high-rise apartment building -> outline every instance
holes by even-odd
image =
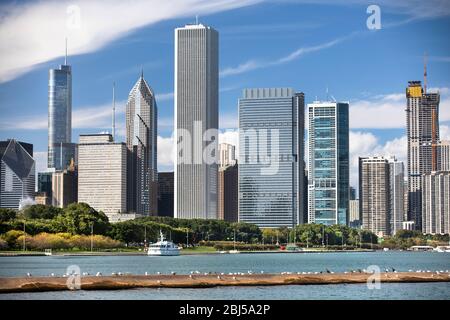
[[[114,143],[111,134],[94,134],[90,135],[80,135],[78,150],[78,202],[85,202],[98,211],[103,211],[108,217],[118,214],[122,214],[127,212],[127,203],[126,198],[127,192],[127,146],[123,143]]]
[[[363,158],[359,157],[359,185],[360,207],[360,212],[362,220],[362,228],[370,231],[381,237],[386,236],[391,234],[390,207],[390,165],[388,159],[381,157],[371,157]]]
[[[407,123],[407,135],[408,151],[407,155],[408,193],[408,219],[413,221],[417,230],[422,230],[422,204],[421,200],[422,196],[421,184],[423,175],[437,170],[437,150],[436,145],[439,140],[439,122],[438,118],[440,97],[439,93],[427,93],[422,86],[420,81],[409,81],[406,90],[407,105],[406,109]]]
[[[359,228],[361,225],[361,221],[359,209],[359,199],[352,199],[350,200],[349,201],[349,226],[355,228]]]
[[[33,145],[12,139],[5,141],[0,141],[0,208],[5,208],[18,209],[27,204],[31,204],[34,198],[35,188],[35,162],[33,158]]]
[[[404,206],[404,188],[405,190],[404,181],[404,163],[399,161],[394,157],[387,158],[389,164],[390,186],[390,231],[392,235],[395,235],[397,231],[402,229],[402,225],[404,220],[405,213]]]
[[[218,156],[217,152],[218,138],[218,119],[218,69],[219,51],[218,32],[211,27],[200,24],[195,24],[175,29],[175,90],[174,95],[175,115],[174,124],[177,147],[177,155],[175,161],[175,190],[174,209],[176,218],[192,218],[217,219],[217,194]],[[203,154],[204,149],[209,154],[209,160],[205,161]]]
[[[154,93],[142,74],[129,93],[126,109],[126,143],[128,150],[127,173],[127,201],[128,211],[143,215],[157,215],[158,206],[157,199],[158,194],[157,169],[157,106]]]
[[[294,93],[291,88],[256,88],[254,89],[244,89],[242,97],[239,101],[239,163],[238,167],[239,191],[239,221],[253,223],[261,227],[289,227],[306,222],[304,171],[304,93]]]
[[[422,232],[429,234],[450,234],[450,172],[440,171],[422,175]]]
[[[235,146],[231,144],[225,143],[220,143],[219,146],[219,167],[221,168],[235,165],[236,163],[236,155]]]
[[[75,159],[75,144],[71,142],[72,118],[72,70],[70,65],[67,65],[67,56],[65,61],[66,62],[57,69],[49,69],[48,97],[48,168],[53,168],[57,170],[65,170],[70,163],[71,159]]]
[[[309,129],[308,133],[309,137],[308,194],[308,222],[328,225],[339,224],[347,225],[349,220],[349,107],[349,103],[337,102],[322,102],[316,101],[308,105],[309,123]]]

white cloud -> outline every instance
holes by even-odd
[[[285,56],[279,58],[274,61],[258,61],[254,59],[248,61],[244,63],[240,64],[236,67],[228,67],[220,71],[220,76],[224,77],[241,74],[246,72],[278,65],[286,63],[299,58],[305,54],[314,52],[329,48],[350,38],[360,33],[361,32],[354,32],[349,35],[332,40],[318,45],[306,47],[302,47],[296,50]]]
[[[406,136],[398,137],[387,141],[383,144],[379,143],[378,138],[373,133],[356,131],[350,131],[349,136],[350,166],[350,181],[352,186],[357,187],[358,185],[358,175],[359,157],[378,156],[395,156],[400,161],[404,162],[406,171],[407,149],[407,140]]]
[[[357,129],[372,129],[376,128],[380,129],[399,128],[406,128],[406,115],[405,111],[406,105],[406,97],[404,93],[391,93],[393,94],[380,95],[376,95],[364,100],[357,100],[350,103],[350,109],[349,113],[350,117],[350,128]],[[439,112],[439,119],[441,122],[450,121],[450,89],[446,87],[440,88],[429,88],[426,92],[435,92],[439,91],[441,98]]]
[[[218,1],[200,0],[137,0],[133,1],[111,0],[107,2],[87,0],[58,1],[52,0],[2,6],[2,15],[0,21],[0,83],[11,80],[31,70],[38,65],[64,55],[64,37],[68,38],[70,55],[84,54],[98,50],[115,40],[139,28],[165,20],[182,17],[192,17],[197,14],[203,15],[255,4],[260,0],[222,0]]]
[[[234,145],[236,148],[236,157],[238,160],[239,156],[239,130],[237,129],[228,129],[226,130],[222,130],[219,134],[219,143],[226,143]]]

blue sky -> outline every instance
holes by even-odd
[[[173,109],[173,72],[174,28],[195,22],[195,14],[199,14],[199,21],[218,29],[220,40],[220,127],[229,131],[221,137],[232,142],[236,142],[237,102],[244,87],[275,87],[288,86],[305,93],[307,102],[326,99],[326,87],[337,100],[351,101],[351,142],[353,169],[357,155],[380,154],[394,154],[404,160],[406,150],[405,141],[404,91],[408,80],[422,80],[424,51],[428,53],[428,85],[441,91],[441,121],[442,135],[450,139],[450,44],[448,40],[450,4],[440,1],[414,1],[378,2],[381,12],[381,30],[368,30],[366,25],[368,1],[283,1],[227,0],[206,2],[202,0],[155,1],[136,1],[127,8],[127,17],[123,17],[123,1],[113,1],[107,6],[99,2],[86,1],[8,2],[1,5],[0,34],[0,139],[13,138],[34,143],[39,168],[45,167],[45,154],[47,147],[47,99],[48,69],[63,63],[64,37],[69,36],[69,63],[73,69],[73,141],[77,142],[79,133],[95,133],[109,130],[112,82],[116,81],[116,99],[118,106],[119,139],[123,139],[124,103],[143,66],[144,76],[156,93],[159,110],[159,170],[171,170],[170,157]],[[66,30],[67,8],[74,3],[80,10],[81,30]]]

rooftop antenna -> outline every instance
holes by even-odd
[[[67,36],[65,39],[65,60],[64,65],[67,65]]]
[[[425,51],[424,56],[424,92],[426,95],[427,89],[427,54]]]
[[[113,142],[115,142],[115,82],[113,82],[113,104],[112,121],[112,130]]]
[[[196,15],[196,25],[198,25],[198,15]]]
[[[326,101],[329,101],[329,91],[328,86],[327,84],[326,91]]]
[[[143,75],[143,65],[141,65],[141,78],[145,77]]]

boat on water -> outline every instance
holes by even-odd
[[[180,254],[180,250],[178,246],[176,245],[171,241],[164,240],[164,237],[162,232],[160,229],[160,240],[157,242],[149,245],[148,250],[148,255],[151,256],[177,256]]]

